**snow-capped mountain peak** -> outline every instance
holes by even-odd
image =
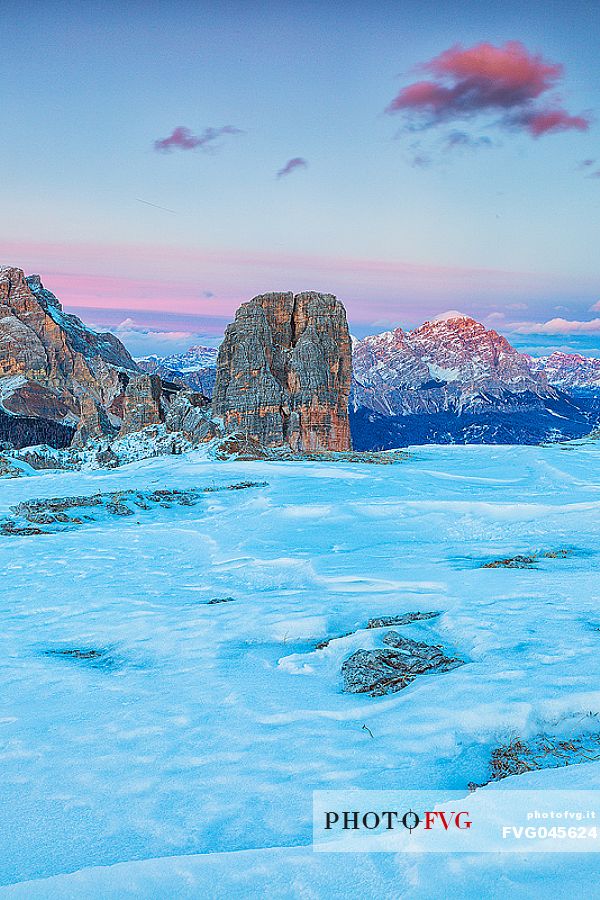
[[[176,354],[172,354],[165,357],[151,356],[138,360],[139,363],[146,363],[153,362],[166,368],[170,368],[182,372],[184,371],[189,372],[215,365],[218,353],[217,349],[200,345],[196,345],[189,348],[184,353]]]
[[[455,310],[450,310],[443,313],[437,315],[429,320],[430,323],[447,322],[454,320],[470,319],[471,321],[475,321],[469,316],[459,311]]]
[[[466,315],[451,311],[410,331],[399,329],[368,337],[355,345],[353,361],[355,382],[353,400],[354,430],[361,429],[359,441],[371,446],[399,446],[399,440],[420,442],[423,429],[428,439],[443,442],[451,439],[486,440],[501,435],[512,440],[534,439],[534,434],[547,435],[558,416],[569,422],[573,414],[578,418],[576,428],[585,431],[586,425],[580,411],[550,385],[543,371],[534,369],[530,358],[513,347],[506,338]]]
[[[451,311],[408,332],[399,329],[366,338],[356,345],[354,356],[355,377],[358,383],[366,387],[378,384],[383,392],[407,388],[411,391],[444,387],[452,382],[461,394],[472,393],[474,385],[494,394],[504,390],[519,392],[527,390],[537,395],[547,394],[549,390],[545,377],[539,372],[532,372],[529,357],[520,353],[503,337],[470,317]]]

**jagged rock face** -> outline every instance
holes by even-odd
[[[0,272],[0,424],[3,435],[20,443],[51,440],[61,447],[68,443],[76,426],[83,417],[82,429],[86,428],[86,420],[93,420],[94,428],[104,424],[111,430],[120,423],[111,406],[123,392],[128,376],[138,371],[136,364],[118,339],[110,334],[98,334],[85,326],[77,317],[65,313],[56,297],[44,288],[38,275],[27,276],[18,268],[2,266]]]
[[[160,424],[164,419],[162,400],[162,385],[160,377],[156,375],[144,374],[134,377],[129,381],[125,390],[122,422],[119,434],[121,436],[139,431],[148,426]]]
[[[352,352],[344,307],[333,295],[308,292],[295,295],[291,293],[272,293],[259,296],[239,307],[233,324],[229,326],[219,352],[212,413],[223,418],[226,431],[240,431],[267,447],[287,444],[294,450],[316,450],[341,451],[351,448],[348,409],[352,367]]]
[[[74,446],[85,446],[88,442],[98,440],[106,436],[117,433],[117,430],[111,423],[106,412],[97,400],[90,396],[85,396],[81,399],[80,408],[80,417],[75,435],[73,441]]]

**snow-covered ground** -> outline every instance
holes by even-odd
[[[21,500],[116,491],[217,487],[251,479],[269,486],[203,494],[196,506],[145,509],[125,518],[99,512],[94,521],[54,535],[0,536],[0,884],[6,897],[300,897],[546,897],[551,891],[592,896],[600,869],[599,855],[341,855],[311,852],[312,790],[419,788],[443,793],[487,780],[490,752],[516,736],[526,740],[542,733],[566,737],[600,731],[600,445],[590,442],[546,447],[454,446],[416,448],[405,462],[387,466],[333,463],[213,462],[199,452],[137,462],[111,472],[48,472],[0,481],[0,520]],[[444,674],[421,676],[399,693],[378,697],[342,693],[341,663],[358,648],[380,647],[384,629],[364,629],[370,617],[439,610],[442,616],[395,629],[407,637],[440,644],[467,664]],[[508,778],[501,787],[600,787],[600,761]],[[568,550],[566,558],[541,558],[529,569],[481,568],[491,559]],[[64,649],[106,654],[84,658],[60,655]]]

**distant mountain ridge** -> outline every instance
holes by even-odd
[[[506,339],[493,330],[488,330],[474,319],[456,312],[430,320],[409,333],[401,328],[364,338],[354,344],[355,405],[370,408],[385,415],[414,414],[424,412],[454,411],[458,414],[487,407],[494,401],[505,397],[507,393],[520,394],[527,392],[537,397],[556,396],[543,373],[532,371],[529,358],[517,351]]]
[[[165,357],[161,357],[154,355],[136,359],[138,367],[146,372],[159,375],[162,379],[185,385],[193,390],[201,393],[210,398],[214,389],[218,349],[197,345],[191,347],[182,354],[172,354]]]
[[[349,414],[354,446],[357,450],[386,449],[429,442],[530,443],[579,437],[591,432],[600,423],[600,360],[558,351],[538,359],[516,350],[504,336],[458,311],[447,312],[410,331],[399,328],[353,341],[353,372]],[[182,398],[173,410],[204,409],[214,392],[219,350],[197,344],[183,353],[134,359],[114,334],[99,334],[63,310],[57,298],[43,286],[39,277],[10,266],[0,266],[0,441],[9,440],[18,446],[45,441],[59,447],[128,431],[143,424],[164,422],[178,390]],[[179,389],[190,388],[196,393],[192,403]]]
[[[410,331],[399,328],[353,341],[353,379],[350,414],[355,449],[388,449],[413,443],[536,443],[550,439],[565,439],[587,435],[600,420],[600,360],[559,352],[537,359],[516,350],[504,336],[458,311],[449,311]],[[210,396],[214,385],[216,349],[195,346],[184,354],[136,361],[143,369],[176,379]]]
[[[579,354],[554,351],[551,355],[539,357],[529,357],[531,366],[534,371],[540,371],[545,374],[550,384],[566,390],[582,391],[600,391],[600,358],[586,357]]]

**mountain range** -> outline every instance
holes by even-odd
[[[350,412],[354,448],[361,450],[384,449],[415,443],[538,443],[545,440],[575,438],[591,432],[600,419],[600,360],[559,352],[537,359],[516,350],[507,339],[468,316],[452,310],[409,332],[399,328],[353,341],[353,381]],[[193,346],[186,354],[137,360],[141,368],[184,383],[210,396],[215,376],[216,349]]]
[[[211,398],[214,389],[218,351],[217,349],[201,346],[192,346],[185,353],[169,355],[165,357],[160,357],[153,355],[136,359],[137,364],[142,371],[159,375],[162,379],[186,386]]]
[[[352,423],[354,446],[358,449],[383,449],[410,444],[430,443],[537,443],[548,440],[579,437],[590,432],[598,420],[596,390],[580,358],[564,360],[559,377],[564,380],[569,370],[579,386],[576,393],[554,380],[557,374],[554,368],[515,349],[506,338],[468,316],[452,310],[408,332],[400,328],[356,341],[353,354],[354,380]],[[589,397],[582,390],[583,383],[589,388]]]
[[[585,357],[578,354],[570,354],[555,350],[551,355],[537,358],[529,357],[531,366],[534,371],[544,372],[550,384],[568,391],[579,392],[600,391],[600,359]]]
[[[399,328],[353,341],[349,413],[353,445],[356,450],[376,450],[426,443],[531,443],[576,438],[590,433],[600,422],[600,360],[557,351],[548,357],[534,358],[515,349],[505,337],[455,310],[408,331]],[[96,333],[75,316],[66,313],[57,298],[43,286],[39,277],[4,265],[0,269],[0,440],[23,446],[44,442],[60,447],[121,435],[155,424],[186,421],[185,431],[206,440],[214,430],[209,420],[218,362],[218,350],[195,345],[183,354],[134,360],[115,335]],[[304,375],[286,374],[284,365],[272,361],[267,339],[256,351],[267,383],[281,378],[280,391],[309,390],[302,403],[312,410],[319,384],[328,396],[323,422],[329,422],[339,400],[326,347],[333,352],[337,337],[321,337],[329,318],[320,312],[294,356]],[[254,319],[246,317],[231,340],[231,373],[222,372],[228,403],[233,403],[234,389],[257,368],[242,347],[256,340]],[[279,311],[293,294],[264,295],[263,302]],[[329,295],[297,295],[314,299],[323,305]],[[276,350],[287,360],[284,340]],[[350,345],[346,339],[346,357],[350,365]],[[288,417],[287,403],[276,401],[281,407]]]

